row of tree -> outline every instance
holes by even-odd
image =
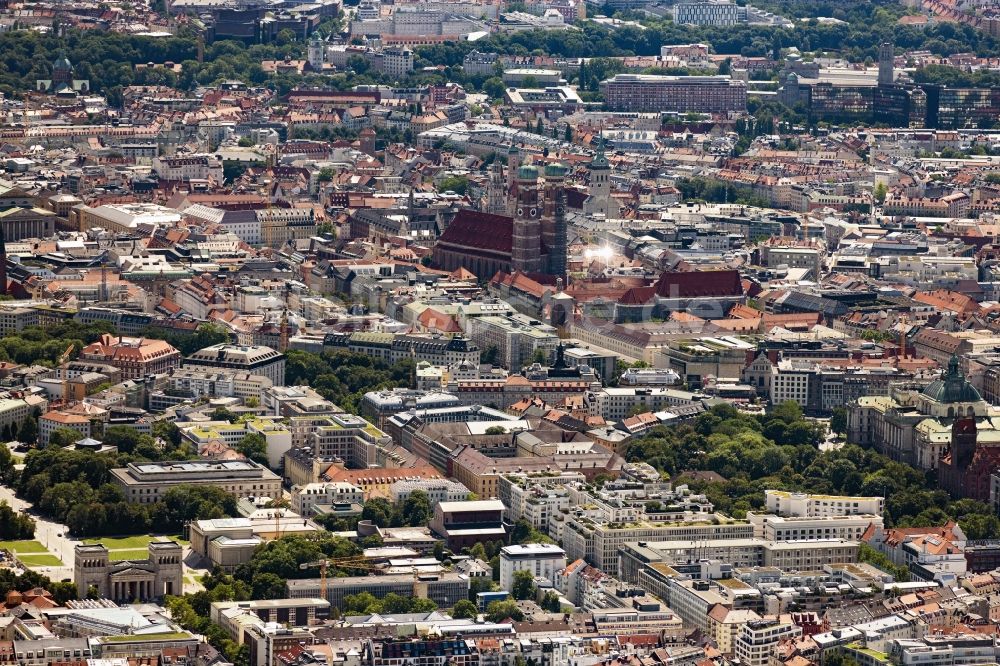
[[[5,501],[0,501],[0,539],[5,540],[18,540],[33,539],[35,531],[35,522],[28,514],[16,511]]]
[[[697,200],[712,203],[733,203],[761,207],[766,207],[771,204],[766,198],[753,194],[745,187],[738,187],[700,176],[688,178],[681,178],[675,181],[675,185],[685,201]]]
[[[220,41],[207,45],[202,63],[197,60],[197,38],[192,31],[182,28],[175,36],[165,39],[92,30],[65,29],[61,36],[54,31],[46,33],[24,30],[11,31],[0,35],[0,49],[4,54],[4,67],[0,72],[0,90],[15,96],[34,88],[37,79],[51,79],[52,63],[63,54],[73,63],[75,79],[89,80],[92,90],[107,94],[113,106],[121,104],[121,88],[132,85],[162,85],[186,90],[234,77],[259,86],[271,76],[263,70],[262,61],[298,57],[304,51],[304,44],[291,39],[279,44],[261,44],[248,46],[236,41]],[[168,62],[181,64],[180,74],[164,67],[135,67],[151,63],[162,64]]]
[[[888,0],[867,0],[849,5],[827,1],[774,0],[770,5],[782,14],[803,18],[791,28],[749,25],[723,27],[678,25],[668,20],[649,21],[642,27],[628,25],[613,29],[590,22],[579,23],[578,30],[540,30],[494,35],[475,43],[458,41],[418,47],[415,71],[404,82],[413,86],[453,81],[478,89],[488,77],[467,77],[460,67],[464,55],[473,48],[513,55],[538,54],[599,59],[604,56],[659,55],[661,45],[697,42],[710,43],[717,53],[750,56],[776,55],[783,48],[837,51],[856,61],[877,57],[878,44],[888,40],[907,50],[925,49],[942,56],[971,50],[981,56],[1000,56],[1000,44],[994,37],[965,25],[943,22],[921,26],[899,25],[898,19],[906,9]],[[264,71],[262,61],[301,57],[305,46],[289,31],[282,31],[275,43],[250,45],[226,40],[209,43],[200,62],[195,32],[183,28],[174,36],[166,39],[71,29],[46,33],[18,30],[0,35],[5,66],[0,71],[0,91],[12,96],[33,88],[36,79],[51,79],[51,63],[64,52],[75,65],[75,78],[90,80],[92,89],[106,94],[114,107],[121,103],[122,88],[132,85],[163,85],[187,90],[235,77],[253,85],[267,85],[282,95],[298,85],[331,85],[342,90],[358,84],[405,83],[372,71],[358,59],[351,70],[332,76]],[[593,60],[579,75],[582,90],[596,92],[599,81],[613,71]],[[168,62],[181,63],[181,73],[162,67],[139,67],[135,65]],[[831,16],[845,23],[811,21],[815,16]]]
[[[426,526],[432,516],[432,512],[429,498],[426,492],[418,490],[412,492],[402,503],[396,504],[383,497],[373,497],[365,502],[361,516],[362,520],[369,520],[381,528],[408,526]]]
[[[67,320],[44,328],[36,326],[27,327],[15,334],[0,338],[0,360],[11,361],[22,364],[36,364],[53,366],[69,347],[73,348],[71,352],[76,353],[86,345],[96,341],[103,333],[114,333],[114,328],[109,322],[97,321],[85,325],[73,320]]]
[[[788,1],[800,10],[827,4],[828,14],[807,13],[791,28],[743,24],[723,27],[679,25],[667,20],[651,21],[644,17],[645,27],[625,26],[612,29],[591,22],[582,23],[576,31],[528,31],[494,35],[484,42],[453,42],[417,47],[418,67],[427,64],[454,67],[461,64],[465,54],[472,49],[515,55],[543,55],[591,58],[610,56],[658,55],[662,45],[697,42],[711,44],[717,54],[755,56],[773,56],[782,49],[795,47],[804,52],[819,50],[840,52],[857,62],[876,57],[879,44],[888,41],[905,50],[929,50],[938,55],[947,55],[971,50],[982,56],[1000,54],[1000,43],[994,37],[965,25],[943,22],[921,26],[901,25],[897,20],[907,11],[900,4],[885,0],[850,3]],[[838,17],[843,23],[820,22],[814,19],[818,16]],[[585,78],[585,88],[605,73],[598,72]],[[797,15],[786,7],[779,7],[779,13]]]
[[[428,598],[406,597],[391,592],[380,599],[368,592],[362,592],[357,594],[345,596],[343,607],[339,611],[344,615],[357,615],[381,613],[395,614],[402,613],[426,613],[437,609],[436,603]]]

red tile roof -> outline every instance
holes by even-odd
[[[440,238],[439,243],[458,245],[501,253],[510,254],[512,249],[512,233],[513,221],[511,217],[490,214],[467,209],[459,211]]]
[[[662,273],[656,284],[656,293],[662,297],[671,298],[682,298],[743,295],[744,291],[739,272],[734,270],[721,270],[717,271],[667,272]]]
[[[651,300],[656,293],[656,287],[636,287],[628,290],[619,298],[619,303],[626,305],[639,305],[644,304]]]

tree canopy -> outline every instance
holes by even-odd
[[[625,453],[626,460],[647,462],[667,476],[689,484],[694,492],[703,492],[719,511],[742,518],[747,511],[764,509],[764,490],[771,489],[817,493],[887,497],[885,521],[888,526],[927,526],[940,524],[949,518],[957,520],[970,539],[1000,538],[1000,521],[986,504],[968,499],[952,501],[945,492],[937,488],[935,479],[908,465],[897,462],[871,449],[848,445],[836,450],[820,451],[818,445],[824,434],[823,426],[803,417],[801,407],[791,402],[779,405],[764,415],[756,416],[745,414],[728,405],[715,406],[692,421],[668,428],[659,427],[631,443]],[[684,471],[714,471],[726,480],[685,479]]]
[[[391,365],[382,360],[364,354],[339,351],[335,352],[327,351],[319,354],[298,350],[289,350],[286,354],[286,385],[308,385],[346,411],[357,413],[361,398],[368,391],[405,386],[409,386],[413,372],[413,361],[409,359]]]
[[[16,511],[5,501],[0,501],[0,539],[5,540],[16,540],[33,539],[35,530],[35,522],[28,514]]]
[[[213,323],[201,323],[193,333],[185,333],[164,329],[160,327],[148,327],[142,332],[145,337],[160,339],[166,341],[186,356],[201,349],[218,344],[229,342],[231,337],[228,331],[220,325]]]
[[[170,457],[170,443],[163,452],[149,443],[147,434],[135,436],[128,427],[124,429],[110,428],[113,441],[123,442],[135,440],[136,452],[148,446],[158,455],[153,459],[124,454],[96,454],[85,451],[72,451],[54,447],[31,451],[25,456],[23,469],[17,478],[15,488],[20,497],[33,504],[45,516],[66,524],[71,533],[81,536],[96,536],[112,534],[145,534],[155,527],[157,531],[180,531],[184,523],[191,520],[215,518],[236,515],[236,502],[232,495],[215,486],[179,486],[171,489],[157,502],[141,504],[127,502],[120,488],[112,482],[110,470],[136,460],[163,459],[159,456]]]

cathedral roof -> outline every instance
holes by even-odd
[[[439,243],[450,244],[507,254],[511,254],[513,229],[512,217],[486,213],[468,209],[464,209],[459,211],[440,238]]]

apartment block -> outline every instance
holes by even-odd
[[[395,388],[368,392],[363,396],[359,408],[359,413],[383,428],[389,419],[399,413],[417,409],[421,413],[431,410],[442,410],[450,408],[458,408],[462,406],[462,401],[454,394],[435,391],[427,391],[403,388]]]
[[[731,564],[734,568],[773,567],[785,570],[802,570],[817,569],[830,564],[849,564],[857,562],[859,542],[840,539],[820,539],[776,542],[754,537],[721,539],[690,539],[654,542],[633,542],[623,545],[620,555],[619,574],[623,580],[642,585],[651,593],[659,594],[655,586],[647,587],[651,575],[655,580],[657,567],[686,563],[691,560],[719,560]]]
[[[458,502],[468,500],[470,493],[469,489],[460,483],[444,479],[417,479],[397,481],[390,486],[390,496],[392,501],[397,504],[401,504],[416,492],[422,492],[426,494],[432,509],[442,502]]]
[[[786,517],[760,513],[748,512],[747,519],[754,527],[754,536],[771,541],[794,541],[818,539],[840,539],[860,541],[862,536],[869,526],[874,525],[881,530],[883,523],[882,516],[859,514],[850,516]]]
[[[428,335],[418,335],[362,332],[353,334],[339,333],[327,334],[323,340],[323,348],[332,350],[343,349],[357,353],[361,353],[393,363],[412,358],[417,363],[424,361],[439,366],[450,366],[465,363],[478,364],[480,359],[480,348],[472,341],[463,337],[436,337]],[[294,339],[290,344],[290,348],[297,348]]]
[[[734,26],[748,21],[748,14],[747,7],[728,2],[683,2],[675,4],[673,8],[674,22],[680,25]]]
[[[588,517],[572,517],[567,519],[563,537],[563,544],[570,560],[585,559],[599,569],[612,572],[619,570],[619,554],[629,542],[686,539],[689,547],[705,542],[725,542],[731,540],[750,539],[753,533],[753,526],[746,522],[732,520],[720,515],[708,515],[689,522],[665,523],[659,524],[648,521],[624,524],[620,523],[598,523]],[[625,580],[636,581],[625,576]]]
[[[802,634],[802,628],[792,622],[790,616],[784,616],[779,619],[765,619],[746,623],[734,639],[734,654],[741,662],[750,666],[767,666],[770,662],[774,650],[782,640],[793,638]]]
[[[669,411],[671,407],[691,407],[697,404],[694,393],[678,389],[657,387],[619,387],[604,387],[594,391],[596,413],[610,421],[620,421],[628,416],[634,407],[642,407],[646,412]]]
[[[482,349],[496,348],[498,362],[513,373],[518,372],[525,366],[531,365],[539,354],[547,360],[552,357],[559,343],[559,338],[553,327],[521,314],[507,316],[485,316],[470,320],[469,337]]]
[[[380,459],[380,448],[384,450],[392,446],[392,440],[382,431],[361,417],[346,414],[333,414],[323,417],[322,422],[313,426],[307,438],[307,443],[316,457],[324,459],[338,458],[353,467],[360,469],[381,466],[384,461]]]
[[[734,80],[727,76],[675,76],[632,74],[619,74],[600,83],[607,107],[617,111],[669,111],[681,113],[719,113],[742,112],[746,110],[747,91],[745,82]]]
[[[308,386],[274,386],[264,391],[260,400],[261,405],[272,415],[286,417],[318,416],[343,413],[343,410],[324,398],[317,392]]]
[[[564,510],[568,510],[571,505],[570,493],[565,486],[572,483],[582,483],[586,479],[581,473],[561,471],[554,475],[548,472],[535,475],[519,474],[505,474],[498,479],[498,496],[505,506],[505,518],[510,524],[522,519],[527,520],[533,527],[554,537],[553,530],[552,519]]]
[[[244,345],[217,344],[195,352],[184,360],[184,367],[217,370],[229,370],[265,376],[276,386],[285,386],[285,358],[283,354],[269,347]]]
[[[259,418],[253,420],[234,423],[218,421],[190,426],[183,424],[181,428],[183,436],[195,444],[200,452],[211,443],[220,441],[230,447],[234,447],[246,436],[260,434],[265,441],[268,466],[273,469],[280,468],[283,456],[292,447],[292,433],[281,420],[270,418]]]
[[[943,664],[954,666],[975,666],[979,664],[996,663],[998,655],[998,647],[994,636],[978,634],[929,634],[919,639],[896,639],[898,662],[901,666],[937,666]]]
[[[328,580],[327,591],[327,602],[338,608],[343,608],[345,596],[368,592],[380,599],[391,593],[406,597],[416,597],[430,599],[443,608],[451,607],[459,601],[468,597],[469,578],[456,573],[446,573],[427,575],[423,574],[415,576],[411,574],[333,578]],[[291,579],[286,582],[288,598],[321,598],[321,581],[317,579]]]
[[[742,591],[747,591],[742,600],[735,598],[724,584],[731,580],[722,581],[692,580],[681,575],[665,566],[662,571],[654,571],[658,577],[656,584],[651,584],[645,579],[640,585],[649,592],[652,588],[658,590],[652,593],[663,597],[683,621],[686,627],[695,628],[708,634],[711,626],[710,610],[720,605],[730,608],[757,606],[761,598],[758,591],[736,581],[731,582]]]
[[[233,371],[211,371],[192,368],[176,368],[158,384],[158,389],[150,393],[150,410],[155,411],[163,411],[170,407],[187,401],[196,402],[202,398],[236,397],[241,399],[252,398],[261,399],[265,390],[273,386],[273,382],[265,376]]]

